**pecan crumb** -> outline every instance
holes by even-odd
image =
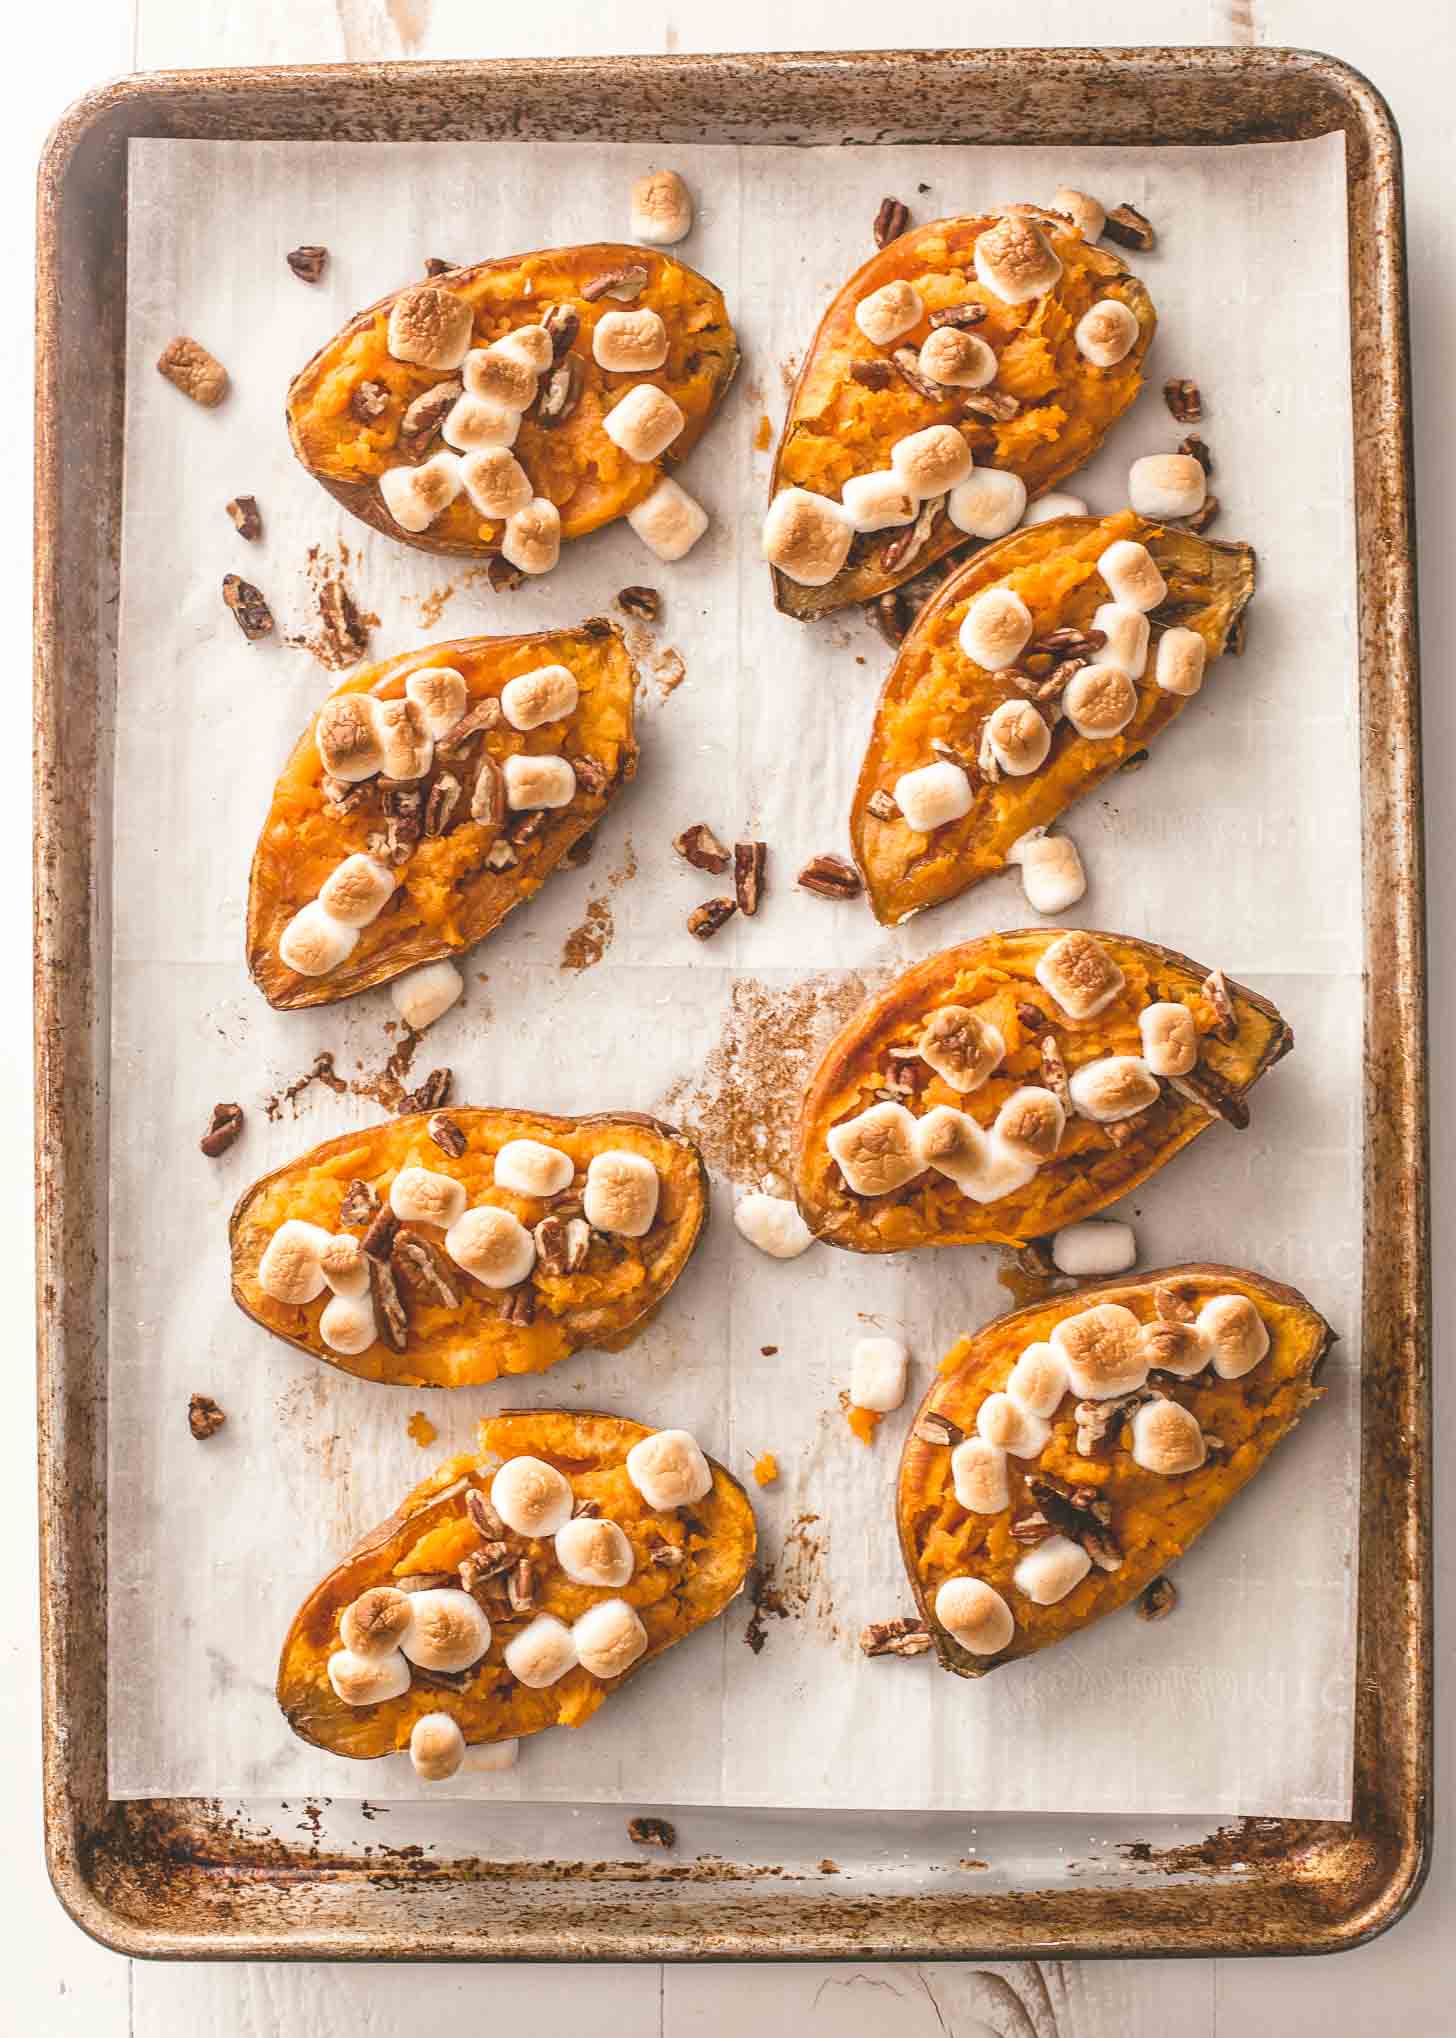
[[[286,261],[293,273],[306,283],[315,284],[322,279],[328,260],[328,251],[326,247],[315,245],[302,245],[287,254]]]
[[[419,1086],[401,1097],[397,1115],[401,1116],[419,1112],[436,1112],[449,1101],[454,1072],[448,1067],[440,1067],[430,1071]]]
[[[873,235],[877,248],[882,249],[906,232],[910,223],[909,211],[903,202],[892,196],[885,196],[878,209],[873,224]]]
[[[766,866],[766,844],[761,841],[741,841],[735,843],[733,855],[736,900],[740,911],[746,916],[751,917],[757,914],[761,900]]]
[[[430,1137],[441,1150],[454,1159],[461,1157],[466,1150],[467,1142],[466,1135],[456,1121],[442,1111],[436,1111],[428,1120],[426,1130]]]
[[[184,394],[204,407],[216,407],[228,393],[229,381],[227,371],[206,349],[192,339],[178,336],[165,348],[156,363],[158,371]]]
[[[845,858],[826,852],[811,858],[800,871],[797,878],[798,886],[820,896],[842,900],[857,897],[862,889],[859,874]]]
[[[1156,236],[1153,227],[1141,212],[1130,204],[1124,203],[1108,211],[1104,231],[1105,235],[1118,244],[1146,252],[1155,246]]]
[[[882,821],[891,821],[897,818],[900,810],[892,795],[883,789],[878,789],[869,796],[866,805],[866,811],[873,817]]]
[[[1009,1532],[1013,1540],[1020,1546],[1031,1547],[1050,1538],[1055,1531],[1051,1522],[1041,1512],[1034,1512],[1011,1521]]]
[[[1201,420],[1203,413],[1200,389],[1196,383],[1187,378],[1170,378],[1164,382],[1164,399],[1172,416],[1178,423],[1192,423]]]
[[[627,1827],[630,1840],[638,1845],[670,1849],[676,1846],[677,1838],[675,1827],[668,1821],[658,1817],[642,1816],[629,1819]]]
[[[1123,1119],[1105,1125],[1101,1128],[1115,1148],[1122,1150],[1135,1143],[1150,1122],[1153,1107],[1150,1106]]]
[[[432,1244],[420,1235],[401,1229],[396,1236],[393,1247],[393,1258],[409,1281],[441,1306],[451,1309],[460,1307],[460,1295],[454,1283],[446,1272]]]
[[[458,1571],[461,1586],[464,1590],[473,1592],[487,1581],[496,1578],[509,1569],[515,1560],[509,1545],[503,1541],[492,1541],[469,1553],[459,1562]]]
[[[1184,455],[1196,459],[1203,469],[1206,476],[1212,472],[1213,464],[1210,450],[1204,440],[1196,434],[1190,434],[1181,441],[1177,450]]]
[[[644,585],[632,585],[620,590],[616,597],[616,605],[622,613],[649,622],[656,621],[661,614],[662,600],[658,590]]]
[[[964,1430],[948,1417],[938,1411],[926,1410],[918,1416],[913,1426],[912,1434],[921,1441],[934,1445],[954,1447],[964,1440]]]
[[[859,1639],[860,1650],[868,1657],[891,1655],[910,1657],[926,1653],[933,1644],[926,1622],[916,1617],[898,1617],[890,1620],[869,1623],[862,1628]]]
[[[1145,1621],[1152,1622],[1162,1619],[1175,1610],[1179,1596],[1176,1586],[1166,1576],[1160,1575],[1151,1581],[1136,1601],[1136,1611],[1139,1618]]]
[[[458,263],[442,258],[431,256],[426,259],[425,270],[427,278],[433,279],[445,274],[460,266]]]
[[[864,361],[854,361],[850,367],[850,376],[852,380],[874,391],[883,391],[891,386],[893,379],[893,371],[888,363],[880,358]]]
[[[209,1158],[219,1157],[235,1143],[243,1128],[244,1116],[242,1107],[236,1103],[218,1103],[213,1108],[208,1128],[200,1140],[201,1151]]]
[[[263,525],[256,499],[250,495],[241,495],[227,502],[226,511],[239,533],[245,540],[254,541],[261,537]]]
[[[706,823],[698,823],[690,826],[673,839],[673,847],[685,860],[696,868],[720,875],[727,870],[732,859],[729,851]]]
[[[1196,1302],[1197,1290],[1193,1283],[1159,1283],[1154,1290],[1154,1306],[1160,1320],[1172,1323],[1189,1323],[1195,1319],[1197,1312]]]
[[[271,633],[274,627],[274,620],[266,601],[257,587],[230,573],[223,580],[223,597],[248,642],[256,642]]]
[[[190,1396],[188,1410],[188,1423],[192,1436],[198,1440],[205,1440],[216,1434],[226,1421],[225,1413],[212,1397],[195,1393]]]
[[[341,1227],[370,1223],[380,1211],[382,1202],[370,1183],[360,1178],[354,1178],[350,1183],[340,1208],[338,1221]]]
[[[697,940],[706,941],[716,934],[737,911],[737,900],[722,895],[708,900],[693,910],[688,916],[687,925],[689,931]]]
[[[684,1562],[684,1552],[675,1545],[665,1539],[658,1539],[649,1545],[649,1561],[654,1568],[675,1569]]]
[[[502,593],[515,590],[523,584],[525,577],[524,571],[505,559],[503,555],[495,554],[488,560],[486,568],[487,582],[493,592]]]

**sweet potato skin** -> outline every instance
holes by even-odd
[[[1128,1307],[1145,1322],[1154,1316],[1153,1291],[1161,1283],[1177,1283],[1197,1306],[1216,1294],[1244,1294],[1257,1305],[1270,1333],[1271,1350],[1241,1381],[1175,1382],[1167,1390],[1228,1448],[1194,1473],[1170,1478],[1141,1470],[1123,1447],[1085,1459],[1075,1449],[1074,1395],[1067,1395],[1039,1460],[1007,1459],[1012,1505],[996,1517],[970,1514],[955,1501],[947,1448],[909,1433],[901,1458],[896,1509],[900,1548],[910,1583],[943,1668],[974,1678],[1056,1643],[1125,1605],[1197,1539],[1322,1394],[1313,1377],[1335,1333],[1298,1290],[1252,1271],[1209,1263],[1189,1263],[1082,1288],[1000,1317],[953,1346],[916,1415],[937,1413],[973,1435],[977,1410],[988,1394],[1002,1389],[1018,1355],[1068,1315],[1108,1302]],[[1112,1528],[1125,1559],[1117,1572],[1093,1568],[1067,1598],[1050,1607],[1038,1606],[1016,1593],[1009,1580],[1022,1551],[1010,1536],[1010,1522],[1036,1507],[1026,1490],[1026,1477],[1044,1471],[1071,1484],[1094,1484],[1113,1509]],[[934,1595],[945,1578],[967,1572],[986,1579],[1009,1601],[1017,1623],[1012,1643],[996,1657],[978,1657],[964,1650],[934,1617]]]

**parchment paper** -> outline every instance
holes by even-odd
[[[1361,1235],[1359,842],[1343,152],[1338,139],[1220,151],[674,150],[699,195],[699,226],[681,253],[724,286],[745,350],[739,382],[683,477],[713,513],[712,533],[677,567],[660,566],[623,526],[568,549],[556,573],[509,596],[347,520],[290,458],[281,413],[288,378],[354,309],[422,271],[426,262],[623,234],[628,181],[653,159],[637,148],[132,143],[126,505],[116,787],[110,1406],[111,1789],[117,1794],[419,1795],[406,1761],[351,1765],[292,1738],[271,1696],[279,1644],[298,1601],[334,1559],[494,1405],[593,1405],[691,1429],[741,1477],[770,1448],[783,1476],[756,1499],[771,1589],[761,1654],[744,1645],[749,1601],[672,1653],[584,1729],[527,1742],[517,1770],[448,1787],[536,1800],[1340,1816],[1349,1815]],[[1050,193],[1067,179],[1142,208],[1160,229],[1158,252],[1134,259],[1161,312],[1146,394],[1075,487],[1100,511],[1122,505],[1129,460],[1180,438],[1159,394],[1168,374],[1203,384],[1223,534],[1255,542],[1261,573],[1245,657],[1224,662],[1142,772],[1120,777],[1068,817],[1092,878],[1077,920],[1160,940],[1252,982],[1290,1017],[1299,1051],[1260,1084],[1246,1135],[1217,1126],[1132,1201],[1144,1266],[1193,1257],[1252,1264],[1303,1286],[1340,1331],[1323,1405],[1177,1572],[1181,1606],[1156,1627],[1125,1614],[978,1685],[856,1650],[861,1623],[909,1609],[890,1512],[899,1443],[934,1364],[955,1337],[1008,1306],[990,1251],[770,1262],[734,1234],[731,1187],[779,1166],[796,1085],[863,984],[957,939],[1033,919],[1010,876],[894,932],[791,886],[805,856],[838,847],[886,651],[855,614],[808,629],[774,615],[756,537],[787,375],[833,291],[870,250],[870,220],[886,191],[904,195],[917,219]],[[292,1352],[229,1303],[226,1215],[246,1183],[321,1139],[379,1117],[378,1103],[317,1085],[264,1109],[326,1049],[345,1078],[377,1073],[399,1038],[385,989],[319,1014],[272,1014],[245,978],[241,929],[249,859],[277,769],[332,676],[281,638],[311,631],[318,575],[340,564],[374,627],[373,658],[447,635],[544,627],[603,611],[630,581],[661,587],[667,611],[644,669],[642,774],[603,825],[591,864],[561,876],[466,961],[468,996],[422,1043],[411,1077],[452,1065],[456,1100],[569,1110],[663,1107],[700,1126],[719,1172],[710,1238],[648,1332],[622,1354],[584,1354],[539,1380],[447,1394],[366,1386]],[[674,858],[670,837],[695,819],[771,844],[766,907],[700,949],[683,922],[717,886]],[[866,1324],[904,1333],[916,1358],[910,1399],[868,1450],[850,1437],[836,1399]],[[174,333],[192,333],[228,364],[235,389],[213,414],[185,402],[152,368]],[[258,582],[276,610],[278,638],[249,646],[219,600],[226,570]],[[245,1104],[245,1137],[216,1164],[196,1144],[215,1100]],[[220,1400],[228,1425],[201,1445],[185,1422],[191,1391]],[[258,496],[266,535],[249,547],[223,514],[236,492]],[[282,259],[300,241],[331,249],[325,281],[305,286]],[[668,699],[652,670],[670,644],[687,671]],[[417,1408],[440,1430],[425,1452],[405,1432]],[[603,960],[583,970],[561,960],[607,938]]]

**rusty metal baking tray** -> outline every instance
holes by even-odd
[[[62,1901],[85,1930],[126,1953],[180,1957],[636,1959],[997,1957],[1308,1952],[1350,1947],[1393,1923],[1421,1888],[1430,1838],[1431,1639],[1425,1006],[1411,430],[1400,147],[1387,107],[1363,77],[1326,56],[1268,48],[753,56],[405,65],[163,74],[125,79],[80,101],[49,139],[39,177],[35,770],[40,1472],[46,1820],[50,1871]],[[625,1807],[573,1810],[569,1827],[545,1807],[452,1805],[230,1807],[207,1801],[109,1802],[106,1781],[106,1231],[109,931],[106,883],[122,461],[127,141],[138,136],[375,141],[573,138],[770,143],[1222,144],[1304,138],[1345,134],[1353,355],[1366,925],[1364,1378],[1354,1810],[1349,1824],[1260,1819],[1212,1836],[1189,1820],[1102,1821],[1090,1850],[1086,1820],[724,1812],[692,1814],[692,1863],[623,1861]]]

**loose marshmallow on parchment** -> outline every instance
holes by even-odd
[[[624,1462],[628,1477],[651,1509],[664,1512],[699,1502],[710,1492],[713,1481],[712,1469],[695,1439],[686,1430],[659,1430],[631,1447]]]
[[[332,1295],[319,1318],[319,1334],[324,1344],[331,1350],[346,1356],[358,1355],[370,1349],[378,1335],[374,1308],[368,1296],[354,1296],[338,1293]]]
[[[1159,640],[1155,664],[1155,678],[1159,689],[1188,698],[1198,693],[1202,685],[1207,657],[1207,644],[1198,632],[1180,626],[1165,630]]]
[[[562,757],[551,755],[520,754],[507,757],[503,766],[507,803],[513,811],[557,810],[569,805],[576,791],[576,774],[570,762]]]
[[[346,1608],[340,1619],[340,1639],[347,1650],[361,1657],[385,1655],[396,1649],[413,1622],[412,1596],[388,1585],[368,1589]]]
[[[958,1504],[971,1512],[984,1515],[999,1514],[1010,1504],[1007,1452],[978,1435],[964,1439],[951,1453],[951,1470],[954,1494]]]
[[[535,400],[538,387],[538,374],[525,357],[522,349],[493,345],[471,351],[463,362],[462,375],[467,400],[476,398],[518,414],[524,413]]]
[[[1167,585],[1148,548],[1136,540],[1117,540],[1104,550],[1097,562],[1098,570],[1114,602],[1141,611],[1155,609],[1166,597]]]
[[[1260,1313],[1249,1298],[1237,1294],[1213,1297],[1200,1311],[1196,1321],[1197,1332],[1207,1347],[1217,1374],[1222,1379],[1239,1379],[1261,1362],[1270,1348],[1269,1333]]]
[[[655,170],[634,181],[631,190],[629,231],[634,240],[652,245],[676,245],[691,232],[694,221],[693,201],[687,184],[675,170]]]
[[[976,279],[1003,302],[1014,304],[1025,302],[1050,290],[1061,276],[1062,264],[1041,227],[1029,215],[1009,214],[979,236],[973,253]]]
[[[500,705],[508,723],[518,731],[529,732],[550,722],[565,719],[575,712],[580,699],[578,683],[569,668],[554,664],[533,669],[506,682],[500,694]]]
[[[558,1563],[572,1582],[615,1589],[625,1585],[633,1575],[635,1561],[632,1546],[621,1527],[612,1520],[579,1516],[563,1524],[555,1533],[555,1552]]]
[[[337,920],[316,900],[303,907],[288,923],[279,939],[279,956],[285,966],[304,976],[314,977],[326,975],[348,959],[359,939],[359,928]]]
[[[1003,1596],[983,1580],[962,1576],[945,1580],[938,1589],[935,1601],[935,1617],[957,1644],[971,1654],[984,1657],[997,1654],[1009,1645],[1015,1630],[1014,1618]]]
[[[609,438],[634,462],[651,464],[685,429],[686,419],[679,406],[666,391],[644,382],[635,386],[609,411],[603,421],[603,428]]]
[[[554,503],[543,497],[534,497],[527,505],[507,518],[501,541],[501,552],[508,562],[529,575],[539,575],[551,571],[559,560],[561,541],[560,515]]]
[[[1069,1383],[1065,1358],[1061,1351],[1049,1342],[1034,1342],[1023,1350],[1012,1369],[1005,1390],[1009,1398],[1035,1417],[1049,1419],[1055,1414],[1068,1389]]]
[[[490,1491],[490,1502],[510,1532],[533,1539],[553,1538],[572,1518],[574,1496],[571,1483],[559,1469],[534,1456],[524,1454],[507,1460],[494,1475]]]
[[[1013,590],[993,587],[978,595],[970,604],[960,627],[959,644],[966,656],[987,671],[996,671],[1014,663],[1032,635],[1033,620],[1027,605]]]
[[[786,488],[775,494],[765,518],[762,537],[763,553],[768,562],[799,585],[822,586],[833,580],[845,563],[854,535],[854,526],[841,507],[823,496],[798,488]]]
[[[671,564],[687,554],[707,530],[709,521],[707,511],[671,477],[663,476],[645,499],[627,513],[627,522],[636,534],[661,561]]]
[[[917,325],[925,315],[924,301],[908,282],[898,280],[886,284],[861,299],[854,310],[855,322],[862,334],[876,346],[887,346]]]
[[[1109,298],[1095,303],[1083,314],[1074,331],[1074,341],[1078,351],[1091,365],[1107,368],[1119,365],[1136,345],[1140,330],[1137,318],[1128,306],[1120,300]]]
[[[1046,1606],[1057,1604],[1071,1593],[1091,1569],[1091,1559],[1081,1545],[1061,1535],[1053,1535],[1031,1549],[1014,1568],[1013,1581],[1014,1588],[1036,1604]]]
[[[1081,234],[1084,241],[1091,243],[1099,239],[1104,230],[1106,222],[1106,209],[1092,196],[1074,188],[1064,186],[1058,188],[1052,199],[1052,209],[1068,216]]]
[[[356,1298],[368,1294],[370,1285],[368,1257],[363,1253],[359,1239],[348,1233],[331,1235],[320,1251],[319,1262],[329,1288],[336,1294]]]
[[[612,1599],[599,1602],[588,1608],[574,1623],[571,1632],[580,1666],[600,1681],[622,1676],[648,1649],[648,1636],[638,1613],[623,1599]]]
[[[1006,1050],[1003,1037],[996,1027],[969,1008],[953,1005],[938,1008],[928,1017],[917,1045],[921,1058],[952,1088],[964,1094],[979,1088],[1004,1059]]]
[[[374,719],[383,759],[383,776],[396,781],[411,782],[427,775],[433,762],[433,744],[423,710],[417,701],[407,696],[375,700]]]
[[[454,963],[442,958],[392,981],[390,987],[390,998],[397,1012],[412,1032],[421,1033],[453,1007],[463,993],[463,977]]]
[[[1006,1098],[999,1110],[992,1129],[993,1137],[1019,1159],[1040,1165],[1054,1158],[1060,1144],[1065,1125],[1065,1114],[1059,1099],[1044,1087],[1028,1085],[1019,1088]]]
[[[359,783],[381,771],[383,759],[374,719],[374,702],[367,695],[351,692],[338,695],[325,702],[315,722],[315,744],[326,773],[345,784]]]
[[[658,1210],[660,1183],[656,1168],[648,1157],[628,1150],[608,1150],[594,1156],[589,1163],[582,1201],[585,1218],[595,1229],[624,1237],[642,1237],[651,1229]]]
[[[491,1289],[502,1290],[514,1287],[527,1278],[535,1264],[536,1252],[533,1236],[512,1213],[496,1206],[482,1205],[467,1210],[448,1229],[444,1244],[447,1254],[462,1270]]]
[[[454,404],[442,423],[441,434],[446,444],[460,453],[475,455],[489,451],[509,451],[518,437],[521,418],[520,411],[494,397],[465,392]],[[463,485],[467,485],[464,465],[461,461],[456,470]]]
[[[541,1614],[507,1644],[503,1653],[504,1664],[518,1682],[530,1689],[544,1689],[557,1682],[577,1665],[577,1654],[570,1630],[554,1615]]]
[[[458,496],[463,485],[458,457],[453,452],[441,452],[419,465],[388,468],[379,477],[380,494],[391,517],[402,530],[415,534],[425,531]]]
[[[356,853],[344,859],[333,871],[321,887],[318,904],[335,920],[347,926],[361,927],[372,923],[396,890],[396,878],[389,868],[366,854]]]
[[[901,775],[896,781],[893,796],[907,825],[917,832],[928,834],[942,826],[963,818],[971,809],[975,797],[968,776],[962,767],[949,760],[939,760]]]
[[[951,491],[947,503],[947,514],[953,525],[966,534],[984,539],[998,538],[1015,529],[1026,513],[1027,489],[1020,477],[1008,471],[993,468],[975,467],[968,477]]]
[[[1070,1389],[1081,1398],[1097,1400],[1111,1399],[1144,1386],[1149,1368],[1138,1319],[1124,1306],[1106,1302],[1062,1319],[1051,1332],[1051,1339],[1066,1363]]]
[[[408,1166],[399,1171],[392,1182],[389,1197],[391,1211],[403,1223],[427,1223],[448,1231],[466,1209],[467,1193],[464,1184],[444,1174],[420,1166]]]
[[[917,498],[900,474],[891,469],[851,477],[842,485],[841,507],[856,531],[866,534],[904,525],[915,519]]]
[[[1194,1068],[1199,1058],[1199,1039],[1192,1014],[1183,1003],[1160,1001],[1143,1008],[1138,1019],[1144,1058],[1152,1074],[1159,1077],[1172,1077],[1186,1074]]]
[[[759,1192],[750,1192],[739,1199],[734,1209],[734,1223],[740,1234],[765,1254],[780,1259],[790,1259],[798,1256],[814,1243],[814,1237],[798,1208],[791,1200]]]
[[[1074,1277],[1102,1276],[1126,1271],[1134,1265],[1137,1257],[1136,1239],[1131,1226],[1117,1220],[1085,1220],[1062,1228],[1053,1237],[1051,1249],[1054,1264],[1061,1272]]]
[[[357,1707],[372,1706],[403,1695],[410,1689],[410,1667],[398,1648],[382,1655],[358,1656],[348,1649],[340,1649],[330,1655],[327,1666],[328,1681],[335,1694],[344,1704]]]
[[[977,389],[985,387],[995,380],[999,363],[994,349],[978,335],[953,325],[934,329],[921,347],[918,359],[920,374],[945,387]]]
[[[473,312],[468,302],[436,283],[422,283],[401,291],[392,303],[385,336],[388,351],[395,359],[432,370],[442,371],[457,368],[466,357],[473,331]]]
[[[1112,1124],[1134,1116],[1158,1101],[1161,1092],[1157,1080],[1140,1056],[1119,1055],[1098,1058],[1081,1066],[1071,1073],[1068,1086],[1073,1106],[1079,1115],[1099,1124]]]
[[[1159,1399],[1143,1405],[1134,1412],[1131,1424],[1131,1456],[1141,1468],[1163,1476],[1176,1476],[1198,1470],[1206,1460],[1207,1450],[1199,1424],[1193,1413],[1171,1399]]]
[[[1108,603],[1099,606],[1094,613],[1092,628],[1103,633],[1106,640],[1098,655],[1097,668],[1114,667],[1133,680],[1142,677],[1146,667],[1150,634],[1149,620],[1143,612],[1120,603]],[[1075,676],[1081,678],[1090,667]]]
[[[1066,516],[1084,517],[1089,513],[1085,500],[1070,493],[1054,491],[1040,497],[1026,509],[1020,520],[1023,528],[1033,527]]]
[[[466,1745],[463,1733],[458,1723],[448,1713],[436,1712],[421,1716],[412,1727],[409,1748],[411,1764],[417,1776],[426,1781],[444,1781],[454,1776],[462,1766]]]
[[[977,1416],[977,1430],[983,1440],[1022,1460],[1034,1459],[1043,1450],[1051,1434],[1050,1424],[1005,1392],[994,1392],[983,1402]]]
[[[918,1146],[922,1163],[949,1178],[965,1196],[980,1204],[990,1204],[1026,1185],[1036,1173],[1036,1164],[1016,1154],[986,1134],[974,1119],[950,1106],[937,1106],[917,1122]]]
[[[1141,516],[1152,519],[1188,517],[1203,507],[1207,493],[1207,476],[1199,460],[1187,454],[1160,454],[1147,456],[1134,462],[1130,468],[1128,490],[1130,506]]]
[[[469,692],[463,674],[448,666],[424,666],[409,674],[405,682],[405,696],[417,707],[423,717],[426,732],[432,740],[446,737],[463,718],[469,705]]]
[[[1021,867],[1023,894],[1034,911],[1050,916],[1059,914],[1086,895],[1087,881],[1079,852],[1069,836],[1048,834],[1044,828],[1035,828],[1016,840],[1006,854],[1006,862]]]
[[[1035,978],[1069,1017],[1079,1020],[1096,1016],[1113,1002],[1125,984],[1124,974],[1107,951],[1091,935],[1082,930],[1073,930],[1049,945],[1035,966]]]
[[[297,1219],[287,1219],[275,1230],[260,1260],[257,1277],[260,1288],[272,1299],[295,1306],[307,1304],[323,1293],[327,1284],[321,1262],[323,1252],[330,1242],[330,1234],[319,1226]]]
[[[852,1119],[832,1127],[826,1135],[827,1150],[837,1164],[848,1188],[856,1195],[877,1196],[892,1192],[924,1171],[918,1148],[916,1120],[902,1104],[886,1102],[876,1104]]]
[[[495,521],[507,519],[528,507],[534,498],[533,487],[528,474],[506,444],[497,444],[468,452],[461,460],[460,471],[463,484],[472,504],[482,517]]]
[[[1098,663],[1081,667],[1063,690],[1061,704],[1065,718],[1078,735],[1090,741],[1107,741],[1118,735],[1135,717],[1138,704],[1137,691],[1128,675],[1114,664]]]
[[[891,465],[919,501],[946,494],[968,478],[973,470],[971,450],[964,437],[954,426],[942,423],[900,438],[891,449]]]
[[[566,1189],[573,1178],[574,1164],[568,1155],[549,1145],[526,1137],[506,1142],[495,1155],[494,1186],[529,1197],[552,1197]]]
[[[598,320],[592,332],[592,352],[597,364],[610,373],[649,373],[661,368],[667,360],[669,348],[667,329],[661,317],[655,311],[645,308],[609,311]]]
[[[908,1353],[903,1343],[889,1337],[871,1337],[858,1340],[854,1346],[851,1363],[850,1398],[852,1406],[878,1413],[888,1413],[900,1407],[905,1397],[908,1375]]]
[[[1052,735],[1048,724],[1033,703],[1015,698],[1002,701],[992,712],[983,727],[983,744],[1001,771],[1012,777],[1027,776],[1039,768],[1049,753]]]
[[[408,1660],[421,1668],[453,1675],[477,1662],[490,1646],[491,1626],[487,1615],[473,1596],[458,1587],[423,1590],[412,1595],[413,1618],[399,1645]]]

